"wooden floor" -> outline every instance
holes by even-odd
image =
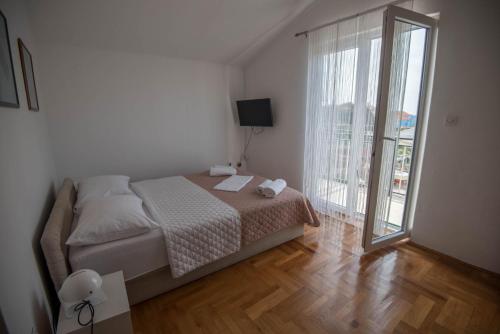
[[[450,261],[411,245],[402,244],[362,256],[351,250],[358,232],[347,225],[329,222],[318,228],[308,227],[304,236],[168,293],[132,307],[133,325],[136,333],[386,333],[500,333],[500,281],[498,277]]]

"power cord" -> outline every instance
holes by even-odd
[[[91,327],[91,334],[93,334],[94,316],[94,308],[90,301],[86,300],[83,300],[83,301],[75,305],[74,310],[74,311],[79,313],[78,314],[77,320],[79,325],[83,327],[87,327],[90,323]],[[82,322],[80,318],[82,312],[85,307],[88,307],[90,312],[90,319],[86,322]]]
[[[254,129],[256,128],[252,127],[251,126],[250,133],[250,134],[248,138],[245,142],[244,148],[243,152],[242,157],[244,161],[248,161],[247,152],[249,145],[253,136],[254,135],[258,135],[264,132],[265,129],[261,129],[260,131]]]

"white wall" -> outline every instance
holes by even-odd
[[[244,79],[243,70],[239,67],[227,65],[226,70],[226,81],[227,85],[226,89],[227,93],[226,108],[226,122],[227,126],[226,130],[227,134],[226,142],[227,150],[226,154],[228,162],[235,166],[241,161],[243,138],[244,133],[240,127],[237,113],[236,101],[244,97]]]
[[[55,174],[47,129],[46,108],[43,95],[39,94],[40,106],[41,111],[37,113],[28,111],[16,39],[20,37],[32,53],[34,61],[35,76],[39,85],[39,70],[38,54],[29,27],[24,1],[16,0],[1,0],[0,8],[7,17],[18,91],[20,102],[20,108],[16,109],[0,107],[0,269],[0,309],[9,333],[31,333],[34,327],[41,333],[50,333],[51,314],[49,298],[45,288],[48,282],[39,244],[40,234],[53,201]]]
[[[500,202],[500,176],[496,171],[500,163],[500,93],[500,77],[498,61],[500,57],[500,30],[498,5],[492,1],[442,0],[414,0],[415,10],[431,13],[439,11],[441,15],[432,105],[430,110],[427,142],[412,238],[415,242],[492,271],[500,272],[500,221],[497,208]],[[303,38],[295,38],[292,34],[332,20],[350,15],[386,2],[380,1],[319,0],[302,14],[245,67],[245,91],[247,96],[268,96],[272,98],[277,115],[276,127],[255,138],[249,150],[249,168],[268,177],[285,177],[291,185],[300,189],[302,185],[307,69],[307,41]],[[444,118],[449,114],[458,115],[460,119],[457,127],[444,127]]]
[[[428,133],[419,195],[412,238],[415,242],[450,255],[472,264],[500,273],[500,218],[498,211],[500,204],[500,176],[498,172],[500,164],[500,62],[500,20],[500,5],[491,1],[441,1],[439,9],[441,13],[432,104],[429,116]],[[444,121],[447,114],[459,116],[459,122],[456,127],[444,127]]]
[[[237,69],[231,69],[219,64],[149,55],[97,50],[86,48],[44,44],[42,48],[42,74],[49,113],[49,126],[59,180],[65,177],[78,178],[97,174],[118,173],[128,175],[135,179],[148,178],[200,171],[215,163],[227,163],[229,150],[227,142],[229,121],[227,105],[229,80],[237,75]]]

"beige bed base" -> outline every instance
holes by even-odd
[[[169,265],[157,270],[126,281],[127,292],[130,304],[133,305],[188,283],[238,262],[300,236],[304,233],[303,224],[298,224],[269,235],[257,241],[245,246],[238,252],[193,271],[177,279],[172,278]],[[68,258],[68,247],[64,244],[70,233],[73,220],[73,206],[76,200],[76,192],[73,181],[69,179],[65,179],[57,197],[41,238],[41,244],[49,272],[56,291],[60,288],[65,278],[71,273],[71,269]]]

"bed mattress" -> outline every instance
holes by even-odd
[[[78,247],[72,245],[69,250],[69,259],[72,270],[75,271],[81,269],[93,269],[102,275],[114,272],[119,270],[123,270],[125,281],[168,265],[168,260],[163,233],[159,227],[147,233],[129,238],[114,241],[96,245]]]
[[[309,203],[303,194],[291,188],[287,188],[279,195],[272,199],[265,198],[257,194],[255,188],[266,179],[256,175],[243,189],[236,193],[214,190],[213,187],[227,177],[210,177],[207,172],[188,176],[186,178],[234,208],[239,212],[241,219],[241,228],[242,246],[247,245],[271,234],[293,225],[306,223],[319,226],[319,222]],[[168,265],[168,259],[163,231],[159,228],[135,237],[95,245],[79,247],[71,246],[69,252],[69,261],[73,271],[87,268],[95,270],[102,275],[123,269],[125,281],[156,270]],[[240,172],[241,175],[254,175],[250,173]]]

